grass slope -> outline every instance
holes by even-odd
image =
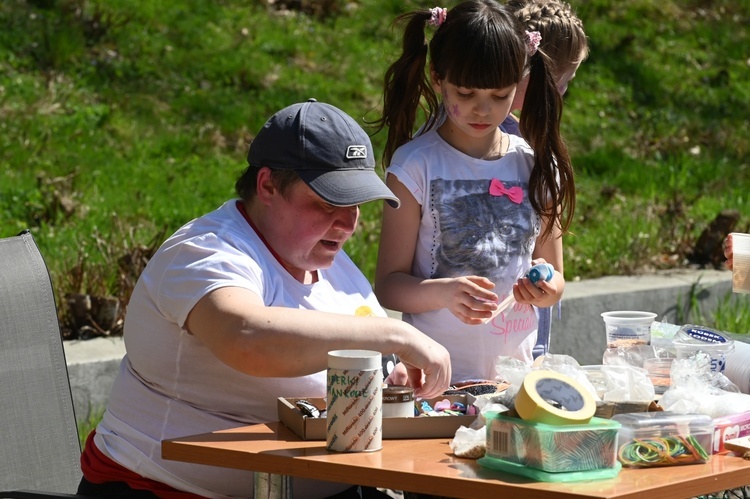
[[[32,230],[51,269],[59,293],[118,294],[124,301],[145,259],[162,238],[192,218],[214,208],[233,195],[233,181],[245,166],[245,153],[254,133],[276,109],[310,97],[333,103],[364,123],[377,118],[383,73],[400,49],[400,33],[390,25],[395,15],[417,6],[432,7],[432,3],[371,0],[302,2],[302,9],[286,10],[284,2],[132,0],[6,0],[0,4],[0,236],[10,236],[27,227]],[[566,278],[570,280],[682,267],[702,230],[725,208],[740,212],[739,231],[750,231],[750,169],[748,165],[750,84],[748,59],[750,4],[731,0],[582,0],[572,3],[585,24],[592,50],[567,93],[563,127],[578,172],[578,210],[571,234],[565,238]],[[364,205],[361,227],[346,249],[370,278],[375,271],[380,205]],[[374,149],[381,152],[385,133],[373,136]]]

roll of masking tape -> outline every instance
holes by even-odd
[[[571,377],[549,370],[536,370],[527,374],[516,396],[514,404],[516,411],[521,418],[528,421],[553,425],[587,424],[595,414],[596,408],[596,403],[592,395],[581,385]]]

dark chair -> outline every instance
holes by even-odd
[[[81,451],[65,357],[52,286],[47,267],[31,234],[24,230],[19,236],[0,239],[0,401],[0,498],[73,497],[81,477],[80,464]]]

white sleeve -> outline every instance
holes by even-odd
[[[234,286],[251,290],[263,298],[263,286],[262,273],[259,264],[249,256],[210,233],[183,242],[167,250],[167,254],[172,253],[171,258],[167,255],[166,260],[154,293],[154,298],[161,313],[183,327],[189,313],[198,301],[213,290],[223,287]]]

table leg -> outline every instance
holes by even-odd
[[[290,476],[258,472],[254,472],[254,499],[292,499],[293,495],[292,486],[292,480]]]

